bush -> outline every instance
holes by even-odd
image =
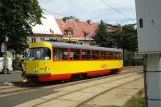
[[[12,65],[14,72],[16,70],[20,70],[20,65],[19,67],[20,61],[20,59],[21,58],[17,57],[12,61]]]
[[[132,58],[134,59],[124,60],[124,66],[139,66],[143,65],[143,59],[136,59]]]

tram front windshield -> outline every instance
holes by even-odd
[[[50,60],[51,58],[51,50],[48,48],[30,48],[28,55],[26,60]]]

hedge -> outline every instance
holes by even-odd
[[[143,59],[127,59],[129,60],[124,60],[124,66],[139,66],[143,65]]]
[[[17,56],[14,60],[13,58],[12,65],[14,72],[16,70],[20,70],[20,65],[19,67],[20,62],[20,58],[18,57]]]

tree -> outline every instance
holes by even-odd
[[[95,41],[97,45],[104,47],[112,47],[110,48],[115,47],[115,42],[111,33],[107,31],[107,26],[101,19],[101,21],[97,29],[96,30],[94,35],[93,38]]]
[[[137,30],[133,27],[137,24],[127,24],[129,25],[124,25],[122,29],[123,29],[123,34],[124,38],[127,38],[123,41],[126,41],[128,43],[128,47],[127,45],[123,47],[126,49],[132,52],[133,52],[137,51],[138,47],[137,38]]]
[[[121,26],[120,24],[114,25],[112,25],[108,24],[108,25],[113,31],[111,32],[113,36],[113,38],[115,41],[117,47],[123,49],[123,56],[124,54],[124,50],[127,50],[133,52],[137,51],[138,46],[137,39],[137,30],[135,28],[136,24],[130,24]]]
[[[65,21],[71,19],[75,20],[73,21],[77,21],[81,20],[74,16],[70,16],[68,17],[64,17],[62,18],[64,22]]]
[[[1,0],[0,3],[0,43],[3,43],[4,41],[5,36],[7,36],[9,38],[8,43],[8,50],[13,50],[21,54],[21,52],[25,50],[28,46],[27,41],[27,36],[33,36],[32,27],[33,26],[37,24],[41,24],[42,12],[43,14],[42,10],[39,5],[37,0]]]

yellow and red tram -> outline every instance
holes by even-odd
[[[65,43],[59,42],[54,42],[47,41],[43,42],[36,42],[31,44],[30,47],[28,55],[25,62],[26,68],[26,77],[28,80],[37,81],[48,81],[63,80],[67,80],[71,79],[72,76],[79,75],[87,76],[92,77],[90,76],[104,75],[110,73],[111,71],[115,71],[119,72],[121,71],[123,67],[122,52],[120,49],[110,48],[97,47],[91,46],[87,46],[76,44]]]

